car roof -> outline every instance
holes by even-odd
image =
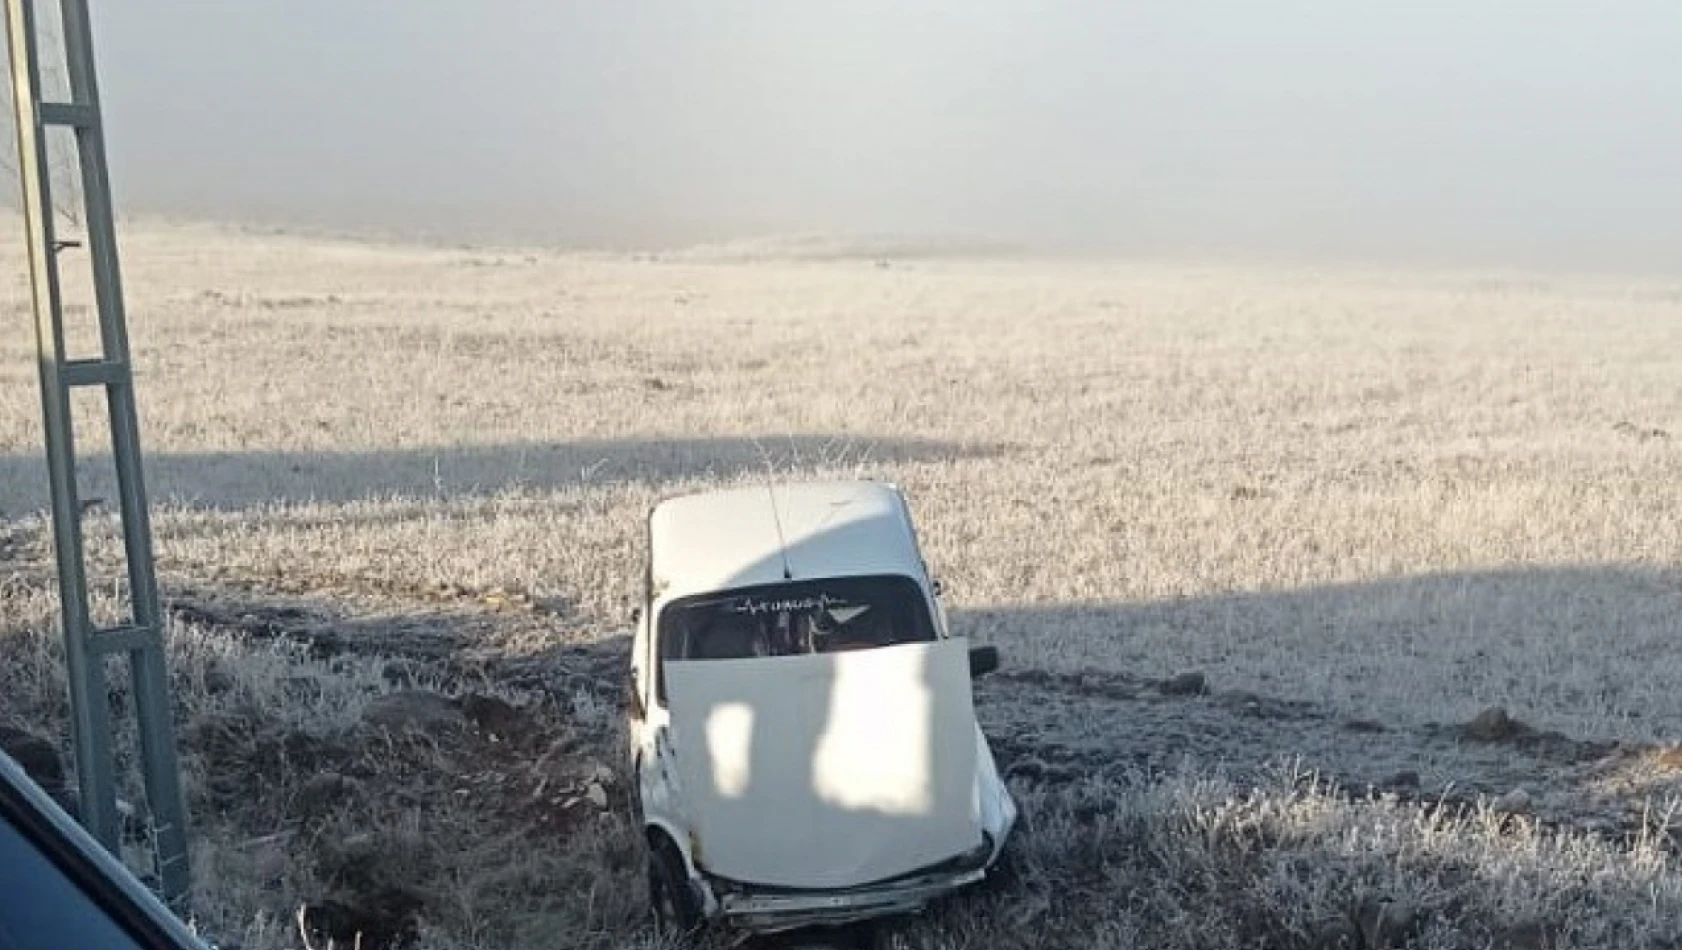
[[[924,567],[903,497],[897,486],[867,479],[770,483],[700,492],[668,499],[655,506],[650,515],[650,571],[655,596],[666,599],[720,590],[813,578],[889,574],[923,579]]]

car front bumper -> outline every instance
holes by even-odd
[[[839,926],[877,918],[916,912],[929,902],[984,880],[996,852],[992,836],[984,833],[982,845],[966,854],[885,882],[841,889],[812,890],[759,887],[713,879],[716,916],[732,928],[757,933],[769,933],[811,926]]]
[[[722,895],[719,902],[721,915],[730,927],[758,933],[767,933],[812,926],[838,926],[881,917],[914,912],[933,900],[985,879],[985,869],[977,868],[966,872],[931,875],[875,887],[837,892],[754,893],[745,892]]]

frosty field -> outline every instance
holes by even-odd
[[[449,948],[649,946],[639,855],[617,757],[623,638],[639,575],[644,513],[658,496],[708,485],[827,472],[884,477],[905,487],[959,632],[1001,647],[1002,670],[978,686],[978,709],[1029,816],[1011,875],[937,911],[924,936],[946,947],[1678,947],[1682,924],[1675,816],[1682,780],[1682,283],[1520,275],[1286,270],[1107,260],[1041,260],[839,241],[764,242],[649,256],[408,246],[138,220],[120,232],[161,583],[175,619],[171,637],[203,925],[246,949],[303,946],[294,917],[305,905],[319,945],[347,928]],[[0,724],[67,746],[27,285],[15,226],[5,230],[10,330],[0,340]],[[102,610],[114,610],[120,566],[109,505],[87,515]],[[85,496],[114,497],[97,445],[83,441]],[[452,698],[420,710],[401,705],[417,685]],[[426,722],[419,736],[382,732],[392,718]]]

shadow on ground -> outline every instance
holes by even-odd
[[[1638,806],[1644,797],[1682,790],[1682,758],[1651,742],[1594,740],[1568,728],[1553,732],[1536,712],[1546,704],[1570,714],[1570,694],[1537,692],[1530,704],[1493,691],[1514,674],[1561,686],[1582,677],[1619,686],[1628,705],[1664,686],[1662,657],[1639,652],[1674,631],[1682,582],[1674,572],[1594,566],[1440,574],[1276,592],[1129,604],[953,609],[957,631],[1003,647],[1002,669],[977,684],[977,710],[1000,766],[1029,813],[1020,838],[1029,862],[1022,878],[1005,877],[988,895],[944,904],[937,917],[945,947],[1090,947],[1107,928],[1135,931],[1163,947],[1209,946],[1243,933],[1256,945],[1355,946],[1331,931],[1294,944],[1284,939],[1304,926],[1359,925],[1367,886],[1399,899],[1456,879],[1452,905],[1423,906],[1455,934],[1441,946],[1531,945],[1500,940],[1533,925],[1586,938],[1575,945],[1642,945],[1640,919],[1608,910],[1647,899],[1639,881],[1608,874],[1587,883],[1560,877],[1508,885],[1460,869],[1468,854],[1448,845],[1400,871],[1382,849],[1333,860],[1312,841],[1296,844],[1296,868],[1324,906],[1301,908],[1291,888],[1275,892],[1274,846],[1188,838],[1151,796],[1183,775],[1224,774],[1237,789],[1277,787],[1281,762],[1336,781],[1356,800],[1372,789],[1432,808],[1489,802],[1498,810],[1628,843],[1651,833]],[[453,679],[545,693],[559,723],[590,707],[606,715],[600,735],[566,748],[566,766],[615,754],[609,730],[623,691],[628,639],[618,630],[585,644],[558,632],[554,644],[514,656],[483,651],[485,626],[508,622],[494,611],[417,609],[387,617],[344,617],[330,607],[240,591],[165,592],[177,620],[253,637],[300,639],[323,661],[349,653],[394,654]],[[1512,719],[1483,719],[1439,703],[1410,721],[1338,707],[1300,676],[1318,668],[1323,682],[1381,695],[1388,681],[1431,675],[1466,683],[1466,710],[1503,701]],[[614,879],[628,891],[615,926],[643,926],[635,898],[640,859],[627,824],[616,837],[564,865],[534,869],[528,884],[545,886],[540,874],[598,874],[591,861],[612,859]],[[1227,898],[1197,904],[1199,925],[1176,939],[1176,887],[1201,880],[1218,872]],[[1617,675],[1523,668],[1550,636],[1556,663],[1604,664]],[[1078,653],[1047,648],[1071,636],[1102,638],[1107,664],[1083,666]],[[1366,668],[1349,660],[1397,641],[1414,666]],[[1122,873],[1167,882],[1150,902],[1120,900]],[[1238,671],[1271,656],[1277,690],[1236,684]],[[1550,888],[1519,916],[1512,895],[1533,884]],[[516,787],[525,802],[548,774],[510,770],[533,781]],[[1163,657],[1160,642],[1183,636],[1186,655]],[[1595,714],[1609,694],[1583,694],[1581,714]],[[629,804],[619,789],[608,811],[627,823]],[[1675,924],[1673,903],[1647,914],[1660,924]],[[433,782],[427,759],[417,759],[415,782]],[[1297,919],[1310,911],[1331,913],[1326,921]],[[1054,939],[1044,929],[1050,919],[1064,922]],[[376,786],[384,771],[353,779]]]
[[[372,499],[486,496],[509,490],[543,490],[582,485],[730,478],[754,471],[889,465],[990,457],[1007,451],[1005,446],[850,435],[797,434],[766,438],[728,437],[521,443],[361,452],[253,451],[148,454],[145,465],[151,500],[226,510],[292,503],[345,503]],[[45,464],[42,455],[0,455],[0,518],[38,510],[47,504]],[[80,460],[79,477],[84,498],[116,498],[110,457],[89,453]]]
[[[1002,648],[1002,669],[977,685],[977,708],[1002,766],[1029,783],[1061,783],[1191,769],[1217,770],[1249,782],[1289,762],[1357,790],[1374,785],[1413,797],[1493,798],[1522,791],[1535,814],[1589,827],[1622,828],[1630,800],[1669,787],[1682,794],[1682,754],[1658,773],[1618,777],[1681,736],[1664,698],[1671,692],[1664,657],[1674,651],[1675,617],[1682,613],[1682,576],[1618,566],[1445,573],[1287,591],[1125,604],[951,610],[955,632]],[[512,617],[468,603],[443,603],[408,617],[341,618],[314,606],[182,590],[170,598],[179,619],[308,641],[323,656],[345,651],[394,655],[442,667],[457,676],[570,695],[582,691],[611,706],[620,702],[629,642],[622,630],[580,643],[580,617],[555,618],[553,644],[516,654],[486,648],[499,626],[543,627],[543,604],[528,605],[531,616]],[[1071,640],[1103,641],[1084,663]],[[1603,624],[1616,615],[1618,643]],[[1478,719],[1498,707],[1506,718]]]
[[[952,611],[957,631],[1001,646],[1001,670],[977,686],[977,710],[1002,768],[1021,788],[1049,793],[1100,785],[1129,788],[1177,774],[1221,774],[1242,786],[1267,786],[1289,770],[1325,781],[1356,797],[1375,792],[1432,807],[1490,807],[1550,826],[1597,833],[1628,842],[1651,838],[1650,809],[1682,794],[1682,735],[1669,684],[1682,582],[1678,573],[1614,565],[1497,571],[1453,572],[1284,591],[1130,604],[1039,606]],[[1682,824],[1658,832],[1668,849],[1682,845]],[[1071,636],[1103,643],[1087,663]]]
[[[1662,668],[1673,658],[1682,610],[1682,571],[1635,566],[1585,565],[1431,573],[1278,591],[1178,598],[1132,603],[1026,606],[954,610],[954,625],[979,640],[998,643],[1008,656],[1058,672],[1113,671],[1148,677],[1202,670],[1219,687],[1332,706],[1347,715],[1392,720],[1407,712],[1414,721],[1467,716],[1496,703],[1541,718],[1570,733],[1603,738],[1671,728],[1682,708],[1673,706]]]

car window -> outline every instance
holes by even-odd
[[[52,948],[84,947],[105,950],[144,950],[145,944],[139,943],[28,837],[7,818],[0,821],[0,921],[0,950],[48,950]]]
[[[713,660],[846,651],[933,640],[936,634],[921,587],[906,576],[868,576],[795,582],[732,590],[680,599],[664,607],[658,621],[660,660]],[[664,701],[664,675],[657,679],[658,695]]]

